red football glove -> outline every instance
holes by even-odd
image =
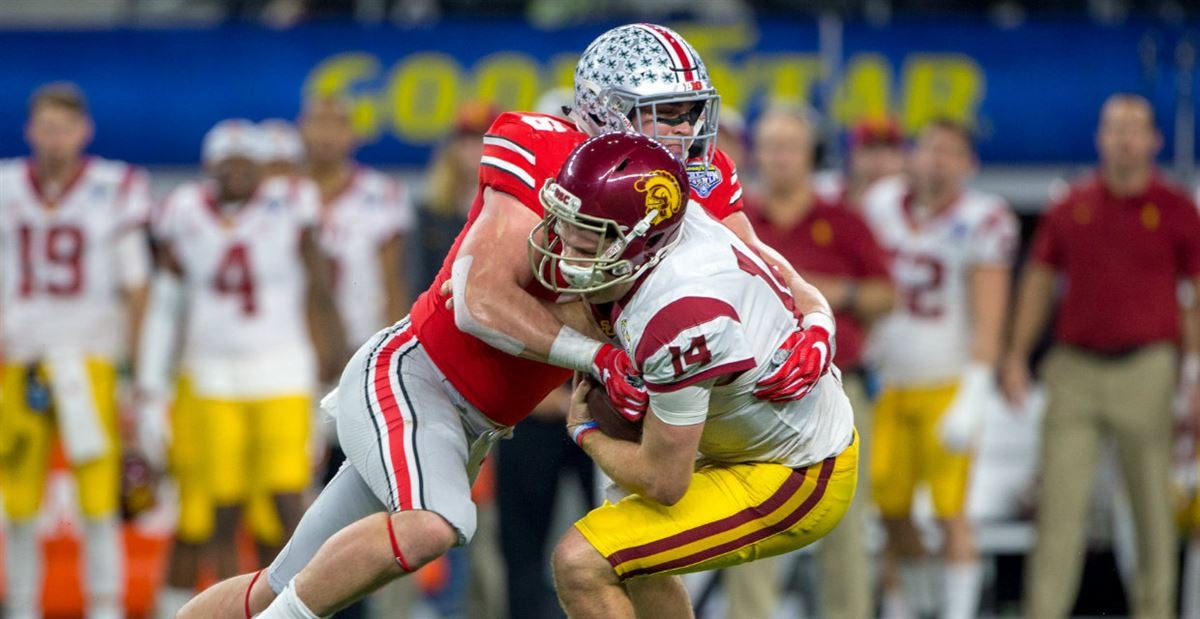
[[[648,406],[648,396],[641,377],[624,350],[609,343],[603,343],[593,360],[592,375],[601,382],[611,402],[621,415],[633,422],[642,418]]]
[[[823,314],[811,314],[806,316],[801,329],[794,332],[788,337],[777,352],[775,356],[787,355],[776,370],[758,382],[754,394],[757,398],[769,400],[776,403],[802,399],[810,392],[817,382],[829,369],[833,355],[833,324],[831,319]]]

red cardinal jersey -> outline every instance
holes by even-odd
[[[529,113],[505,113],[497,119],[483,139],[484,146],[479,175],[479,190],[465,224],[431,286],[414,304],[411,316],[418,338],[438,368],[467,400],[496,423],[512,425],[524,418],[549,392],[570,379],[571,371],[509,355],[458,329],[452,311],[447,309],[440,289],[449,278],[464,236],[477,219],[482,207],[484,189],[488,187],[513,196],[539,217],[544,213],[537,193],[545,179],[556,176],[566,158],[587,136],[563,120],[549,115]],[[692,197],[720,220],[741,209],[741,188],[731,161],[718,150],[712,164],[699,170],[704,191],[693,191]],[[536,297],[553,301],[556,296],[531,278],[525,290]]]

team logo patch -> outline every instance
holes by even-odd
[[[1159,209],[1152,203],[1148,203],[1143,206],[1140,215],[1141,221],[1144,227],[1148,230],[1153,231],[1158,228],[1160,221],[1160,216]]]
[[[672,217],[680,211],[682,203],[682,193],[678,182],[674,176],[665,170],[654,170],[650,175],[636,181],[634,185],[635,190],[645,194],[646,215],[656,210],[658,214],[651,223],[652,226]]]
[[[708,198],[716,187],[720,185],[723,179],[721,171],[714,164],[708,164],[701,161],[687,164],[687,172],[690,186],[692,190],[696,192],[699,197],[704,198]]]

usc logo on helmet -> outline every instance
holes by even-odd
[[[658,214],[650,224],[655,225],[672,217],[680,211],[682,203],[680,186],[674,176],[664,170],[654,170],[650,175],[635,182],[634,189],[639,192],[645,194],[646,215],[649,215],[652,211],[657,210]]]

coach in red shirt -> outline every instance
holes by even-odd
[[[852,209],[822,201],[812,183],[813,147],[811,123],[805,108],[776,106],[763,113],[755,126],[754,151],[763,188],[763,195],[748,199],[746,212],[760,239],[781,253],[809,281],[821,290],[835,311],[837,329],[835,362],[843,372],[845,391],[850,398],[863,448],[869,445],[870,405],[860,372],[866,333],[871,321],[892,309],[893,293],[886,256],[865,223]],[[840,526],[824,539],[821,548],[823,617],[854,618],[870,616],[874,611],[870,573],[863,536],[864,528],[861,501],[857,498]],[[767,574],[745,574],[771,568],[749,564],[728,575],[731,603],[736,598],[749,598],[736,604],[738,617],[772,616],[771,601],[778,598],[771,590],[750,592],[753,587],[770,587],[778,580]],[[867,497],[865,471],[860,469],[860,496]]]
[[[1027,615],[1035,619],[1067,616],[1073,605],[1080,578],[1088,500],[1099,449],[1104,439],[1114,440],[1134,508],[1138,548],[1138,568],[1131,593],[1132,615],[1140,617],[1175,616],[1175,549],[1169,485],[1172,447],[1171,401],[1177,384],[1181,318],[1176,286],[1182,277],[1200,284],[1200,216],[1186,194],[1163,181],[1153,163],[1162,143],[1149,103],[1139,96],[1120,94],[1110,97],[1102,109],[1097,144],[1101,159],[1097,173],[1074,184],[1063,198],[1052,204],[1041,220],[1021,282],[1011,345],[1002,369],[1002,384],[1007,398],[1019,404],[1028,392],[1028,357],[1049,316],[1057,276],[1065,283],[1054,333],[1055,344],[1042,368],[1049,399],[1043,426],[1041,462],[1042,489],[1036,522],[1037,540],[1029,561],[1026,585]]]

